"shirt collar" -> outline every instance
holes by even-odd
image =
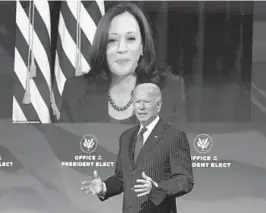
[[[148,132],[151,132],[159,121],[159,117],[157,114],[157,116],[150,124],[146,126]],[[141,124],[139,132],[143,127],[143,124],[142,126]]]

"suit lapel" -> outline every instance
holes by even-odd
[[[137,165],[146,153],[157,143],[162,136],[163,132],[163,123],[160,118],[160,120],[159,121],[152,131],[144,144],[144,145],[141,150],[138,156],[134,165],[134,167],[135,169]]]
[[[128,155],[130,163],[133,168],[134,164],[134,159],[133,154],[135,146],[136,139],[138,131],[140,127],[139,125],[135,127],[132,131],[132,132],[128,138],[127,138],[129,142],[128,149]]]

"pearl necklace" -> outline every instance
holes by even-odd
[[[117,111],[124,111],[131,105],[133,100],[133,96],[131,94],[131,97],[129,101],[125,106],[121,107],[117,106],[115,102],[114,101],[111,96],[110,91],[108,91],[108,99],[112,107]]]

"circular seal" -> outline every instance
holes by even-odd
[[[91,153],[95,151],[97,147],[97,142],[98,144],[96,137],[94,135],[88,134],[83,136],[80,142],[80,147],[83,152],[87,153]]]
[[[194,141],[194,148],[197,152],[201,154],[205,154],[209,152],[211,150],[212,146],[212,140],[210,136],[206,134],[201,134],[197,136]]]

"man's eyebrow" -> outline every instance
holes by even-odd
[[[133,31],[129,31],[129,32],[126,33],[128,34],[133,34],[137,33]]]

